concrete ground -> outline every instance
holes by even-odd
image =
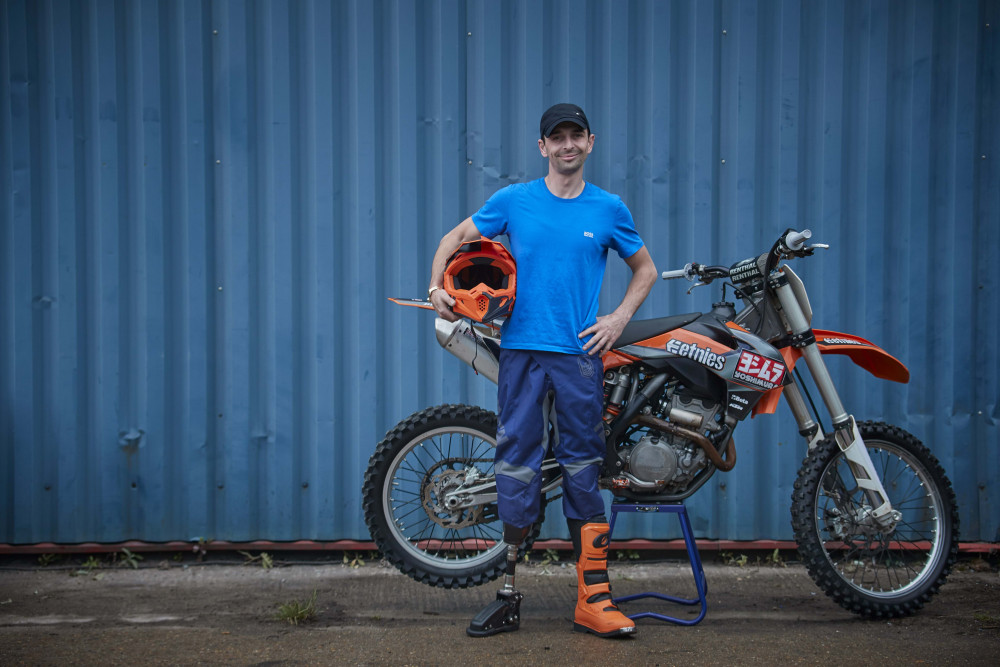
[[[691,628],[640,619],[636,637],[609,641],[571,631],[576,582],[573,567],[555,563],[519,568],[518,584],[524,595],[521,631],[483,639],[468,639],[464,631],[471,617],[495,595],[496,583],[470,590],[441,590],[418,584],[377,561],[354,568],[341,563],[309,563],[264,569],[259,561],[249,564],[180,563],[147,555],[142,569],[106,566],[89,571],[76,565],[37,567],[33,561],[0,562],[0,665],[183,665],[206,664],[259,665],[473,665],[731,665],[776,664],[997,665],[1000,652],[1000,574],[980,563],[964,561],[935,599],[914,617],[890,621],[863,621],[837,606],[817,589],[802,566],[706,564],[709,604],[706,619]],[[617,596],[654,589],[682,596],[695,596],[689,565],[682,561],[653,563],[611,563],[612,582]],[[296,626],[274,619],[282,603],[307,602],[315,591],[315,618]],[[691,608],[638,600],[622,607],[628,613],[651,609],[691,618]]]

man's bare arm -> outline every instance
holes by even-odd
[[[478,239],[482,236],[470,216],[446,234],[441,240],[433,258],[429,289],[442,287],[444,273],[449,257],[464,243]],[[450,309],[455,305],[455,300],[442,289],[434,289],[429,298],[438,316],[449,321],[456,321],[460,318]]]
[[[621,334],[624,328],[646,297],[657,279],[657,270],[647,248],[644,246],[625,261],[632,271],[632,276],[625,295],[620,305],[611,314],[598,317],[596,323],[579,334],[579,338],[592,337],[583,347],[590,355],[603,354],[610,350]]]

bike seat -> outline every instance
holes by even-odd
[[[634,320],[629,322],[618,339],[614,344],[613,348],[618,348],[645,340],[689,324],[703,315],[699,312],[691,313],[644,320]]]

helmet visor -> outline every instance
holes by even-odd
[[[509,276],[493,263],[493,259],[486,257],[477,257],[470,260],[468,264],[453,274],[453,281],[455,289],[470,290],[481,284],[492,290],[503,289],[507,288],[509,283]]]

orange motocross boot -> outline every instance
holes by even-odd
[[[632,635],[636,630],[635,623],[623,614],[613,602],[607,570],[607,554],[610,541],[610,526],[606,523],[586,523],[581,525],[577,522],[571,521],[571,530],[579,530],[579,541],[580,549],[577,565],[578,587],[578,601],[575,611],[574,630],[581,632],[589,632],[600,637],[610,637]]]

